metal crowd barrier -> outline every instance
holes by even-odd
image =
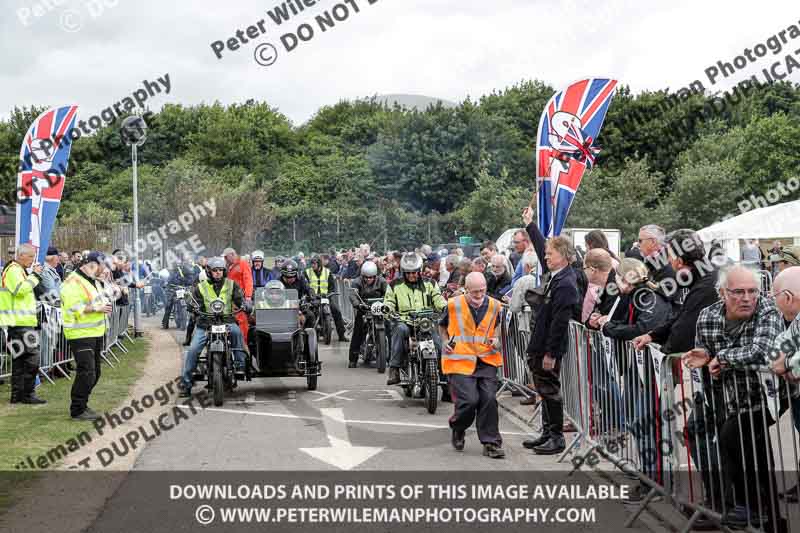
[[[40,373],[48,382],[53,383],[52,375],[57,372],[68,379],[70,374],[63,367],[74,361],[69,351],[66,338],[63,333],[63,322],[60,308],[42,302],[39,309],[39,337]],[[133,341],[128,330],[131,304],[120,306],[112,301],[112,313],[106,317],[107,330],[104,339],[104,346],[101,356],[106,363],[113,367],[112,359],[117,362],[121,361],[114,352],[115,348],[126,354],[129,350],[122,342],[124,338]],[[0,379],[10,378],[11,372],[11,351],[8,344],[7,328],[0,328]]]
[[[535,392],[528,385],[532,383],[532,376],[527,363],[526,351],[530,335],[530,307],[525,306],[523,312],[517,313],[512,312],[504,303],[500,316],[501,350],[503,357],[503,365],[499,370],[498,376],[501,386],[498,390],[498,395],[506,390],[517,391],[527,397],[534,396]],[[537,409],[532,418],[536,418]]]
[[[768,270],[758,270],[761,277],[761,290],[762,294],[768,295],[772,293],[772,288],[773,278],[772,273]]]
[[[339,309],[345,322],[347,331],[351,332],[355,314],[349,296],[351,280],[341,278],[335,275],[335,280],[336,284],[335,291],[338,295],[334,296],[333,301]]]

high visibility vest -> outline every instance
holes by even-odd
[[[448,334],[455,343],[452,354],[442,353],[442,370],[444,374],[456,374],[471,375],[475,370],[478,359],[489,365],[497,367],[502,366],[502,355],[491,343],[491,339],[495,337],[497,321],[501,308],[500,304],[490,297],[487,311],[480,324],[476,325],[465,296],[461,295],[448,301]]]
[[[210,282],[206,281],[201,282],[198,287],[204,301],[206,312],[210,312],[210,306],[211,302],[218,298],[224,301],[225,306],[223,312],[225,314],[232,314],[232,307],[233,281],[229,279],[225,279],[220,293],[217,295],[213,286]]]
[[[35,276],[28,276],[23,266],[15,261],[9,264],[2,274],[2,282],[0,286],[0,326],[26,326],[35,327],[38,322],[34,289],[39,283],[39,279]]]
[[[403,321],[406,321],[410,312],[434,309],[438,311],[442,309],[446,306],[446,302],[442,296],[437,285],[428,281],[424,281],[421,287],[415,288],[404,282],[390,284],[387,288],[384,298],[384,304],[394,312],[398,313]]]
[[[311,287],[318,296],[325,296],[329,293],[328,281],[330,273],[326,267],[323,267],[319,276],[316,273],[312,268],[306,269],[306,275],[309,281]]]
[[[105,312],[84,312],[85,307],[90,304],[99,305],[109,303],[108,299],[99,291],[95,284],[88,281],[75,270],[65,281],[61,287],[61,295],[64,336],[69,340],[100,337],[105,335],[106,329]]]

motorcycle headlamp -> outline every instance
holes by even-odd
[[[213,313],[222,313],[224,309],[225,305],[223,301],[220,299],[214,299],[210,304],[210,308]]]
[[[418,321],[418,328],[421,330],[426,331],[432,329],[433,324],[431,320],[428,318],[423,318]]]

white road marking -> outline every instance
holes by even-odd
[[[255,392],[249,392],[248,394],[247,392],[245,399],[244,398],[244,403],[255,403]]]
[[[343,470],[350,470],[382,451],[384,447],[353,446],[350,442],[342,408],[334,408],[332,409],[320,409],[323,423],[330,445],[329,447],[299,448],[299,450],[310,455],[315,458]]]
[[[203,410],[205,411],[229,413],[241,415],[246,415],[305,420],[322,421],[323,417],[277,413],[272,413],[257,411],[250,411],[209,407]],[[363,420],[353,419],[347,421],[348,424],[380,425],[408,427],[415,427],[433,429],[450,429],[448,425],[427,424],[421,423],[411,422]],[[500,430],[503,435],[522,436],[529,436],[533,433],[527,432],[513,432]],[[184,409],[191,409],[187,406],[177,405],[175,406]]]
[[[362,392],[373,392],[382,393],[389,397],[370,398],[371,401],[403,401],[404,399],[398,390],[392,389],[383,389],[379,390],[366,390]]]
[[[343,390],[333,393],[326,393],[318,391],[309,391],[319,395],[323,396],[312,401],[316,402],[321,401],[327,399],[331,399],[336,398],[350,401],[354,400],[341,395],[349,391],[350,390]]]

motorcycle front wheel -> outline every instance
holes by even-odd
[[[330,345],[332,341],[332,332],[333,330],[332,319],[330,316],[326,316],[323,323],[324,335],[324,340],[326,345]]]
[[[426,408],[430,414],[434,414],[437,408],[439,384],[438,383],[438,365],[436,359],[427,359],[425,362],[425,372],[424,376],[425,380],[425,392]]]
[[[385,331],[381,329],[376,329],[374,336],[374,343],[377,372],[382,374],[385,373],[387,358],[387,348],[388,348],[385,335]]]
[[[213,361],[212,366],[212,379],[213,399],[214,405],[218,407],[223,405],[224,396],[223,359],[224,354],[220,352],[212,354]]]

